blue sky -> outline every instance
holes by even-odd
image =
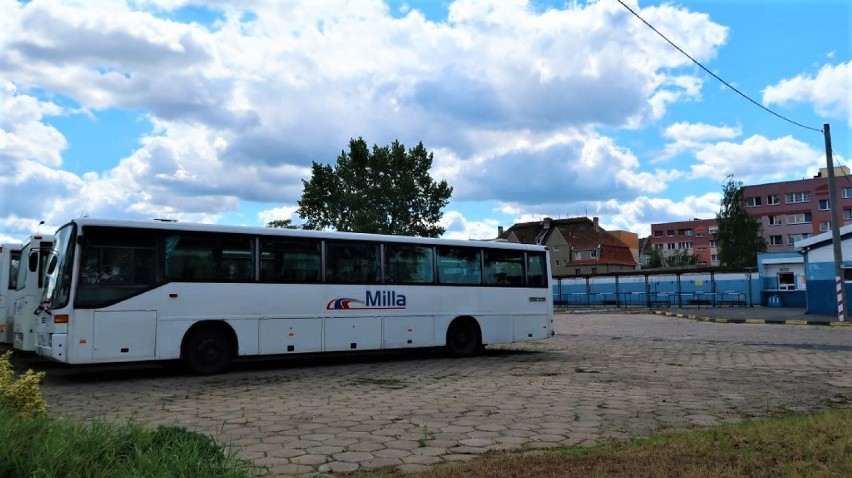
[[[499,227],[542,217],[599,216],[603,227],[649,234],[651,223],[713,217],[719,208],[721,186],[729,174],[749,185],[814,176],[825,164],[824,135],[788,123],[747,102],[676,51],[615,0],[564,2],[508,0],[480,1],[223,2],[219,0],[140,0],[125,2],[0,1],[0,170],[0,242],[23,241],[43,219],[42,233],[81,215],[129,218],[169,217],[187,221],[261,225],[273,219],[301,220],[294,213],[311,161],[333,163],[352,137],[362,137],[370,144],[386,145],[397,139],[410,147],[421,141],[434,155],[433,176],[449,181],[455,192],[443,216],[448,238],[489,238]],[[626,4],[701,63],[759,103],[799,123],[818,129],[829,122],[836,161],[846,166],[852,153],[850,145],[852,81],[852,8],[847,0],[783,1],[684,0],[679,2],[625,0]]]

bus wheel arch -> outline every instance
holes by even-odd
[[[447,330],[446,341],[446,348],[450,355],[457,357],[469,357],[474,355],[480,351],[483,347],[481,329],[476,319],[470,316],[461,316],[454,319],[450,324]]]
[[[192,373],[200,375],[211,375],[225,371],[233,358],[237,355],[238,350],[236,334],[227,323],[220,321],[204,321],[195,324],[185,333],[181,346],[181,360],[185,368]]]

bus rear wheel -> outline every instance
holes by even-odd
[[[451,324],[447,334],[447,349],[450,355],[457,357],[469,357],[475,355],[481,348],[481,343],[480,332],[474,320],[470,319],[458,319]]]
[[[221,373],[228,367],[233,355],[232,346],[225,333],[214,328],[204,327],[193,332],[186,340],[182,356],[183,365],[189,372],[200,375],[208,375]]]

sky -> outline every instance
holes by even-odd
[[[827,163],[823,124],[829,124],[835,165],[850,165],[852,121],[852,2],[841,0],[622,0],[633,10],[704,67],[755,102],[730,89],[660,37],[618,1],[468,0],[234,1],[228,0],[0,1],[0,242],[23,242],[33,232],[50,232],[77,216],[149,219],[259,226],[277,218],[302,223],[295,211],[313,161],[333,164],[352,138],[362,137],[369,145],[386,146],[397,140],[410,149],[420,142],[434,155],[431,175],[455,188],[442,220],[446,238],[494,238],[498,227],[549,217],[599,217],[603,228],[649,235],[651,224],[716,216],[727,177],[750,185],[812,177]]]

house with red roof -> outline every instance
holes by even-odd
[[[615,235],[602,229],[599,225],[597,216],[592,219],[585,217],[558,219],[545,217],[541,221],[518,223],[505,230],[498,230],[498,240],[520,243],[544,245],[550,247],[552,274],[555,278],[572,276],[632,271],[637,269],[637,262],[630,247]]]

